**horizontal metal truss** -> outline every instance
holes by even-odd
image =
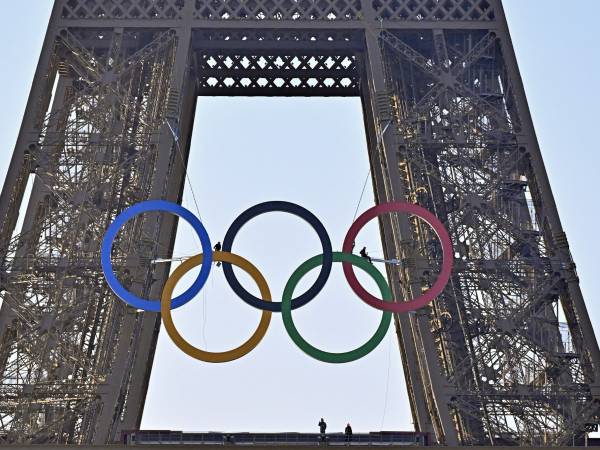
[[[373,9],[377,12],[377,18],[384,20],[421,21],[453,21],[457,20],[464,21],[491,21],[495,20],[495,13],[490,0],[466,0],[462,1],[450,0],[415,0],[411,1],[387,0],[372,0]]]
[[[362,16],[361,0],[157,0],[64,0],[61,12],[62,19],[99,19],[104,20],[121,19],[181,20],[185,18],[185,9],[188,4],[192,11],[192,17],[196,19],[222,21],[236,20],[319,21],[353,21],[360,20]],[[390,20],[411,21],[490,21],[495,19],[494,10],[490,0],[372,0],[372,6],[377,13],[378,18]]]
[[[359,33],[347,32],[327,32],[319,31],[279,32],[274,30],[246,31],[225,30],[216,32],[195,32],[193,39],[197,91],[199,95],[323,96],[359,96],[359,75],[357,67],[357,53],[364,51]]]

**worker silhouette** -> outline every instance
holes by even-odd
[[[219,241],[214,245],[213,250],[218,252],[221,251],[222,247],[221,242]],[[217,262],[216,266],[219,267],[221,266],[221,262]]]
[[[320,431],[321,436],[321,440],[324,440],[325,438],[325,434],[327,426],[327,425],[323,418],[321,418],[318,424]]]
[[[351,423],[347,423],[344,433],[345,435],[345,441],[348,445],[351,443],[352,439],[352,428],[350,424]]]
[[[360,256],[363,258],[368,259],[369,262],[372,263],[372,260],[370,256],[369,256],[367,252],[366,247],[363,247],[360,252]]]

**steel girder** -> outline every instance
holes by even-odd
[[[384,31],[379,35],[389,64],[386,73],[393,99],[394,141],[399,154],[398,166],[407,187],[406,199],[429,207],[446,223],[453,239],[456,262],[451,284],[424,317],[415,319],[413,332],[435,344],[445,383],[444,398],[453,415],[461,444],[560,445],[579,439],[587,424],[598,421],[597,388],[597,345],[591,328],[577,319],[584,311],[576,312],[578,291],[568,284],[576,277],[570,255],[560,250],[565,234],[548,220],[550,191],[540,187],[541,173],[532,160],[540,155],[524,122],[523,97],[517,88],[520,80],[516,79],[501,31],[465,31],[434,29],[430,31]],[[415,233],[430,256],[418,270],[418,275],[429,278],[439,256],[428,231],[415,222]],[[567,323],[570,335],[561,334],[560,318]]]
[[[99,269],[99,245],[107,225],[125,207],[148,197],[180,201],[197,95],[362,95],[375,195],[378,201],[407,200],[428,207],[446,224],[454,241],[455,271],[446,291],[428,308],[395,319],[415,426],[445,444],[487,444],[556,445],[580,439],[587,425],[598,421],[600,354],[583,300],[536,140],[501,4],[495,0],[56,0],[22,127],[0,199],[0,442],[105,443],[117,439],[120,430],[139,426],[159,325],[158,315],[127,309],[110,294]],[[150,259],[171,257],[177,221],[166,215],[148,214],[129,222],[116,240],[113,260],[121,280],[142,296],[158,297],[168,271],[167,265],[151,266]],[[380,218],[385,254],[404,261],[402,268],[388,267],[388,276],[396,298],[412,298],[431,283],[440,262],[440,249],[429,229],[417,220],[396,215]],[[22,228],[15,229],[28,185],[30,192]]]

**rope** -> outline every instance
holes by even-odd
[[[206,338],[206,327],[208,310],[207,303],[206,289],[204,289],[203,292],[203,315],[202,332],[202,336],[204,348],[208,352],[208,348]],[[214,286],[214,277],[211,277],[211,291],[213,290]]]
[[[370,176],[371,171],[370,167],[369,170],[365,179],[363,186],[358,203],[357,204],[352,222],[353,224],[356,219],[360,205],[362,201],[367,184],[368,181]]]
[[[184,170],[185,177],[187,181],[191,191],[194,204],[199,218],[202,222],[202,219],[194,190],[187,170],[187,166],[184,159],[179,142],[179,138],[172,127],[168,119],[166,122],[173,136],[174,141]]]
[[[176,146],[177,152],[180,158],[186,180],[190,189],[197,214],[201,222],[203,221],[198,204],[193,186],[192,185],[187,169],[187,165],[183,156],[179,142],[179,137],[171,125],[168,119],[165,121],[170,130],[173,137],[174,142]],[[200,243],[196,236],[196,242],[200,249],[201,248]]]
[[[384,400],[384,406],[381,423],[380,430],[383,430],[384,423],[387,410],[388,399],[389,387],[390,376],[391,356],[391,345],[392,335],[390,332],[388,342],[388,364],[387,369],[386,386]]]

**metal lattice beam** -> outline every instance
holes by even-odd
[[[133,311],[116,300],[104,282],[99,262],[99,245],[108,223],[127,206],[150,197],[180,201],[197,95],[360,95],[363,102],[376,201],[407,201],[427,207],[443,221],[454,239],[454,274],[444,293],[425,310],[394,317],[415,426],[442,444],[483,444],[558,445],[580,439],[589,423],[599,422],[600,353],[589,319],[534,132],[501,4],[498,0],[56,0],[21,130],[0,198],[0,442],[77,444],[114,442],[122,430],[139,425],[159,327],[158,315]],[[177,221],[165,215],[148,214],[127,223],[114,245],[113,262],[120,279],[140,296],[157,298],[170,268],[147,264],[151,259],[171,257]],[[432,284],[442,253],[431,230],[417,219],[393,215],[380,220],[386,258],[402,259],[402,266],[387,267],[395,298],[412,298]],[[22,230],[15,229],[27,186],[31,186]]]

